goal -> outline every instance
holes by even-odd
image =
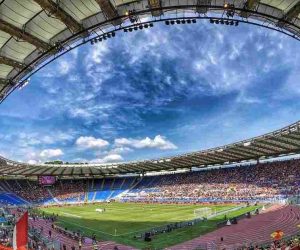
[[[202,207],[204,208],[199,208],[194,210],[194,216],[197,218],[207,218],[209,216],[216,214],[216,210],[215,208],[207,207]]]

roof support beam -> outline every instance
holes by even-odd
[[[244,5],[243,9],[240,14],[241,17],[248,18],[250,16],[250,12],[247,11],[251,11],[255,9],[258,5],[260,1],[261,0],[247,0]]]
[[[266,153],[267,152],[256,149],[252,149],[248,147],[241,147],[237,148],[231,148],[230,150],[233,152],[240,152],[245,153],[250,155],[248,156],[252,155],[253,159],[254,159],[260,156],[261,155],[265,155]]]
[[[119,15],[116,9],[109,0],[96,0],[96,1],[101,9],[104,15],[108,20],[115,19],[117,20],[113,20],[112,23],[115,26],[120,25],[122,22],[122,18],[116,19]]]
[[[260,141],[254,142],[260,146],[258,147],[265,147],[267,149],[269,146],[270,150],[276,151],[280,151],[282,150],[286,151],[293,150],[287,146],[282,146],[284,145],[274,143],[266,140],[267,141]]]
[[[236,155],[242,158],[243,158],[247,157],[245,158],[251,157],[249,158],[253,157],[253,154],[249,153],[241,152],[230,152],[230,149],[232,148],[226,148],[224,151],[224,153],[228,153],[232,155]]]
[[[41,49],[45,51],[49,49],[50,47],[50,45],[49,44],[30,34],[20,29],[5,21],[0,19],[0,30],[5,32],[12,36],[19,38],[17,39],[23,40],[33,45],[39,49]]]
[[[241,158],[245,158],[245,155],[244,155],[237,153],[231,153],[227,151],[221,151],[223,152],[218,152],[218,154],[224,155],[230,157],[232,161],[233,160],[239,160]]]
[[[298,1],[287,13],[286,12],[282,18],[283,19],[279,21],[277,25],[280,27],[284,27],[286,23],[286,22],[290,22],[293,21],[294,18],[297,18],[300,13],[300,1]]]
[[[208,7],[206,7],[211,5],[211,0],[197,0],[197,4],[196,11],[197,13],[204,14],[208,12]]]
[[[204,160],[200,158],[195,157],[197,156],[192,156],[194,157],[190,157],[185,159],[180,159],[180,163],[181,161],[184,165],[182,166],[186,167],[190,167],[191,165],[194,166],[198,166],[202,165],[206,163],[205,160]]]
[[[253,150],[263,152],[263,154],[270,154],[277,153],[276,149],[275,149],[271,147],[271,148],[266,145],[256,145],[252,144],[248,147],[255,149]]]
[[[240,155],[244,158],[249,158],[254,157],[258,154],[252,152],[244,151],[240,150],[242,151],[239,150],[240,148],[239,149],[235,148],[228,148],[227,147],[226,152],[229,152],[235,154]]]
[[[149,8],[150,6],[152,16],[157,17],[158,17],[162,15],[163,15],[163,13],[161,9],[160,10],[161,6],[161,0],[148,0]],[[156,10],[151,10],[154,9]]]
[[[8,84],[9,80],[8,79],[0,78],[0,85],[4,85]]]
[[[55,3],[51,0],[34,0],[36,3],[40,5],[43,9],[47,11],[52,15],[53,15],[58,19],[64,23],[73,33],[75,33],[79,32],[82,28],[81,24],[79,23],[70,15],[60,7],[59,6],[59,5]]]
[[[14,60],[10,58],[3,56],[0,55],[0,64],[5,64],[11,66],[15,68],[17,68],[21,69],[25,67],[26,65],[20,62]]]
[[[206,159],[211,160],[213,161],[210,164],[220,163],[225,162],[229,160],[227,157],[218,157],[216,154],[214,158],[213,154],[203,154],[201,157],[206,160]]]
[[[288,138],[284,137],[286,136],[280,136],[282,137],[277,137],[271,138],[271,140],[276,141],[290,145],[296,148],[300,148],[300,141],[296,141],[292,139]]]
[[[293,142],[287,141],[289,139],[283,140],[286,138],[282,137],[271,137],[273,138],[269,138],[267,142],[276,143],[278,143],[279,146],[287,150],[294,150],[296,147],[296,149],[300,147],[300,145],[294,144]]]
[[[296,141],[300,140],[300,135],[297,133],[292,133],[294,134],[288,134],[284,136],[286,137],[294,140],[298,140]]]

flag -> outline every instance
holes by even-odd
[[[277,230],[271,234],[271,237],[276,240],[280,240],[283,236],[284,235],[283,231],[279,230]]]
[[[25,212],[21,218],[19,219],[14,228],[13,239],[13,250],[25,250],[27,249],[28,237],[28,212]]]
[[[5,246],[0,244],[0,250],[13,250],[13,248]]]

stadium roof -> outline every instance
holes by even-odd
[[[233,24],[232,20],[236,20],[275,29],[300,40],[300,0],[227,0],[145,0],[72,0],[0,0],[0,103],[4,100],[12,91],[25,85],[30,76],[59,56],[80,45],[89,42],[97,42],[108,32],[113,32],[113,37],[127,26],[140,26],[142,22],[151,22],[163,21],[167,19],[189,18],[210,19],[212,23],[214,18],[225,19],[225,24]],[[141,25],[145,28],[150,26]]]
[[[32,165],[24,163],[17,162],[3,158],[0,159],[0,176],[33,176],[46,175],[69,176],[86,176],[111,175],[133,173],[140,173],[152,171],[173,170],[196,167],[206,167],[211,165],[231,163],[238,163],[247,160],[257,160],[263,158],[281,156],[285,155],[296,154],[300,152],[300,121],[286,127],[270,133],[250,139],[223,146],[206,150],[161,159],[112,164],[65,164],[61,165],[41,164]]]

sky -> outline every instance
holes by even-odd
[[[167,26],[163,24],[156,24],[154,28],[141,30],[131,33],[117,32],[116,37],[94,45],[86,44],[58,59],[33,76],[27,86],[11,94],[0,106],[0,155],[14,160],[35,163],[60,159],[66,162],[80,162],[103,163],[151,159],[155,159],[223,145],[263,134],[295,122],[300,118],[300,63],[299,42],[277,32],[244,24],[234,27],[218,25],[198,20],[198,24]]]

